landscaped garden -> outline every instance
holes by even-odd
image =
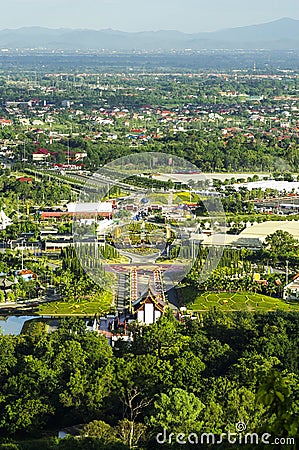
[[[79,302],[65,302],[61,301],[48,303],[40,305],[39,310],[39,314],[43,315],[60,316],[69,315],[80,316],[92,316],[96,314],[105,314],[110,311],[113,298],[113,294],[110,292],[102,292],[99,300],[98,296],[94,299],[83,299]]]
[[[212,308],[216,307],[224,311],[239,311],[266,312],[279,310],[288,311],[299,311],[299,302],[287,302],[281,299],[254,293],[211,293],[213,292],[205,293],[200,295],[196,294],[192,288],[187,287],[182,289],[181,290],[181,301],[186,305],[188,309],[196,312],[207,311]]]

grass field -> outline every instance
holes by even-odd
[[[39,314],[43,315],[60,316],[92,316],[96,314],[103,314],[108,313],[111,307],[112,301],[112,293],[106,292],[101,295],[101,300],[83,300],[79,303],[75,302],[53,302],[40,305],[39,310]]]
[[[237,311],[260,312],[266,312],[279,310],[288,311],[299,311],[299,302],[287,302],[283,300],[266,296],[265,295],[250,293],[205,293],[197,296],[192,289],[188,287],[185,288],[181,289],[181,299],[188,309],[197,312],[203,312],[215,307],[224,311]]]
[[[200,200],[199,194],[191,193],[191,199],[190,196],[190,192],[178,192],[173,195],[173,202],[178,204],[181,203],[198,203]]]

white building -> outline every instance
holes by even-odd
[[[4,230],[14,222],[7,216],[6,215],[2,209],[0,212],[0,230]]]
[[[67,209],[68,213],[85,214],[90,214],[106,216],[111,216],[113,211],[113,207],[111,202],[90,202],[82,203],[78,202],[75,202],[67,204]]]
[[[283,293],[283,298],[286,300],[298,300],[299,298],[299,274],[295,276],[292,282],[285,286]]]
[[[146,324],[152,324],[156,322],[161,316],[164,312],[167,304],[162,298],[161,294],[156,293],[153,288],[149,285],[143,292],[139,298],[132,304],[138,322]]]

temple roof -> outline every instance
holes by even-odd
[[[167,304],[162,298],[161,294],[157,293],[151,285],[149,284],[144,290],[136,301],[134,301],[132,305],[135,311],[142,309],[143,305],[146,303],[150,303],[154,304],[155,307],[162,312],[163,312]]]

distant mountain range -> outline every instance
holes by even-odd
[[[299,20],[284,18],[269,23],[202,33],[189,34],[176,31],[139,32],[134,33],[117,31],[110,29],[101,30],[75,29],[55,29],[36,27],[0,30],[0,49],[26,49],[30,48],[52,50],[101,50],[125,52],[130,52],[135,50],[156,51],[184,50],[219,49],[240,49],[251,50],[255,49],[288,50],[292,49],[299,50]]]

